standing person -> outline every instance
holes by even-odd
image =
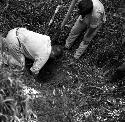
[[[80,34],[84,31],[86,31],[86,32],[82,41],[79,46],[74,55],[74,56],[77,60],[84,52],[88,46],[90,42],[94,37],[98,31],[102,24],[102,23],[106,21],[105,12],[103,4],[98,0],[80,0],[78,4],[78,8],[79,16],[77,20],[72,28],[70,33],[66,41],[65,48],[70,49],[70,47],[71,47],[73,43]]]
[[[11,30],[10,30],[7,35],[5,39],[2,39],[3,47],[8,48],[8,53],[12,55],[19,63],[22,68],[24,68],[25,64],[25,57],[34,61],[33,66],[29,69],[31,70],[33,74],[38,74],[41,69],[48,60],[49,58],[53,58],[59,56],[62,52],[62,50],[60,46],[51,46],[51,40],[49,36],[40,34],[26,29],[27,28],[15,28]]]

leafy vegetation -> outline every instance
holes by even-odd
[[[33,111],[32,113],[36,113],[39,122],[107,122],[120,122],[125,120],[125,88],[124,78],[115,82],[110,82],[111,76],[114,72],[117,66],[119,66],[124,60],[124,48],[122,45],[122,41],[124,41],[125,24],[124,7],[124,1],[118,0],[101,0],[105,7],[107,17],[107,21],[103,25],[90,45],[84,56],[80,60],[74,61],[73,54],[78,45],[78,44],[73,45],[72,49],[68,51],[64,51],[63,55],[60,59],[56,60],[49,60],[46,64],[41,71],[39,76],[34,79],[28,72],[22,73],[18,72],[14,73],[11,69],[5,66],[1,69],[0,73],[1,77],[0,82],[1,84],[0,99],[0,114],[2,121],[9,121],[15,119],[15,121],[29,121],[25,119],[27,119],[28,113],[26,113],[27,105],[31,107]],[[64,45],[66,39],[70,30],[74,23],[77,18],[77,6],[74,10],[68,22],[67,26],[60,32],[60,26],[69,6],[71,0],[63,0],[63,4],[58,0],[9,0],[9,4],[6,8],[6,4],[1,3],[0,30],[3,36],[11,29],[17,27],[26,27],[31,30],[41,33],[45,33],[46,29],[48,28],[48,24],[57,6],[60,2],[62,6],[59,11],[56,15],[53,23],[49,29],[48,34],[52,40],[52,44],[57,44]],[[22,83],[29,87],[33,88],[39,91],[39,94],[35,96],[34,100],[29,101],[29,96],[33,96],[31,94],[22,96]],[[78,38],[78,42],[83,38],[83,34]],[[33,118],[36,116],[33,114]],[[28,64],[27,68],[30,66]]]
[[[0,121],[3,122],[36,122],[37,118],[37,117],[33,112],[30,107],[30,102],[31,100],[29,96],[24,94],[24,86],[25,86],[21,80],[20,79],[13,76],[11,75],[15,75],[13,73],[8,71],[6,68],[2,68],[0,72]]]

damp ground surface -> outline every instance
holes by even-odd
[[[20,74],[26,85],[40,91],[41,93],[41,97],[35,99],[32,104],[33,109],[36,113],[40,122],[121,122],[125,120],[125,84],[124,82],[125,78],[123,77],[115,81],[111,82],[111,77],[114,73],[117,67],[124,62],[124,48],[121,42],[125,41],[125,10],[124,1],[118,0],[102,0],[103,5],[104,3],[107,19],[106,23],[104,23],[94,39],[93,39],[88,48],[86,52],[79,60],[74,60],[73,55],[83,37],[84,33],[75,41],[77,41],[70,50],[64,50],[62,57],[58,59],[53,60],[49,60],[42,69],[38,77],[34,79],[29,73],[24,75]],[[17,27],[26,27],[31,30],[44,34],[47,28],[48,28],[48,24],[56,8],[60,3],[60,0],[49,0],[46,2],[43,0],[9,0],[9,4],[6,8],[6,3],[3,1],[0,6],[1,11],[0,20],[0,32],[4,35],[11,29]],[[78,16],[77,13],[77,8],[76,6],[68,22],[66,27],[60,32],[60,27],[61,23],[64,18],[70,4],[71,0],[66,0],[61,4],[62,6],[56,16],[53,23],[49,29],[48,34],[51,38],[53,44],[57,44],[64,46],[66,39],[70,30]]]

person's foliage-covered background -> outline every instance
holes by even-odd
[[[107,19],[106,23],[104,23],[94,39],[93,39],[86,52],[86,54],[77,61],[74,60],[73,55],[75,50],[78,46],[78,44],[74,45],[72,49],[68,51],[66,49],[63,54],[63,55],[59,60],[49,61],[47,63],[41,71],[39,76],[35,79],[28,73],[19,74],[12,77],[16,78],[19,77],[24,82],[26,86],[33,88],[38,91],[39,95],[33,100],[31,105],[32,109],[37,116],[39,122],[120,122],[125,120],[125,87],[124,78],[115,82],[110,82],[111,76],[114,72],[117,66],[121,64],[124,60],[124,49],[122,46],[122,42],[125,41],[125,4],[124,0],[101,0],[104,5],[106,13]],[[70,30],[78,16],[77,12],[77,8],[76,6],[67,24],[61,32],[60,27],[63,20],[70,4],[71,0],[9,0],[2,0],[0,4],[0,34],[6,35],[9,30],[18,27],[25,27],[33,31],[38,32],[44,34],[47,28],[48,28],[48,24],[56,8],[59,4],[62,5],[60,9],[56,15],[53,23],[49,29],[48,34],[51,38],[53,44],[59,44],[63,46]],[[78,39],[79,43],[82,38],[83,33]],[[72,63],[70,63],[72,59]]]

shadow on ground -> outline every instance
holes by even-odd
[[[124,77],[121,81],[111,83],[110,80],[111,76],[114,72],[117,66],[123,61],[124,53],[121,43],[124,37],[124,26],[125,20],[123,14],[125,9],[117,9],[121,7],[120,0],[102,0],[106,10],[107,21],[101,28],[89,47],[85,55],[79,60],[75,61],[73,57],[74,52],[78,45],[74,45],[70,51],[64,51],[64,55],[58,60],[48,61],[41,71],[39,75],[35,81],[29,73],[28,75],[24,74],[21,78],[25,80],[26,85],[34,88],[40,91],[43,97],[34,100],[32,106],[38,115],[39,121],[46,122],[96,122],[94,121],[103,122],[120,122],[125,120],[125,101],[124,97],[125,93],[124,85]],[[10,0],[9,7],[5,12],[1,14],[0,19],[0,32],[4,33],[13,28],[18,26],[25,27],[36,32],[43,33],[45,32],[48,23],[53,14],[54,11],[60,0],[51,1],[51,0],[47,3],[44,1],[40,1],[28,0],[26,1]],[[61,8],[55,18],[55,20],[49,31],[50,36],[53,44],[59,44],[64,45],[65,40],[67,37],[72,25],[75,21],[76,11],[73,12],[69,21],[68,20],[69,27],[65,28],[59,35],[58,32],[59,28],[62,21],[69,5],[70,0],[68,2],[64,3],[64,7]],[[80,40],[83,36],[78,39]],[[55,35],[57,37],[55,40]],[[122,10],[122,14],[120,14]]]

